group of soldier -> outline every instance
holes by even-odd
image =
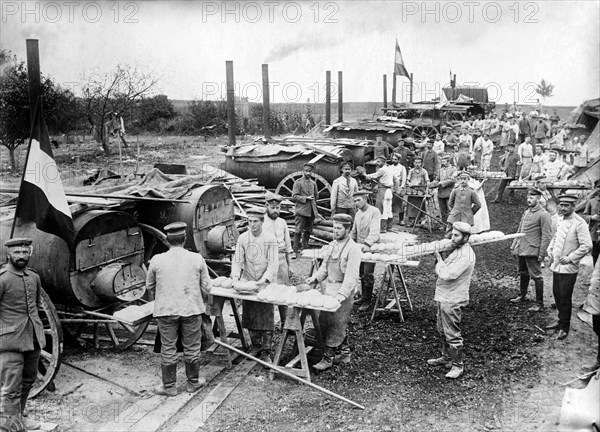
[[[323,372],[334,364],[351,362],[351,354],[347,326],[356,304],[359,312],[368,310],[372,302],[375,263],[362,262],[362,253],[379,241],[382,230],[386,230],[395,203],[389,192],[404,177],[393,168],[403,159],[400,153],[392,155],[392,166],[383,158],[378,159],[378,172],[364,176],[379,183],[375,207],[368,202],[373,191],[359,189],[356,180],[349,175],[351,167],[345,164],[333,187],[339,191],[333,199],[333,240],[324,250],[323,262],[315,273],[306,277],[305,282],[309,288],[320,287],[322,293],[338,300],[340,307],[334,312],[321,311],[318,318],[322,330],[324,347],[321,360],[312,367]],[[196,392],[206,381],[199,373],[202,333],[212,331],[209,317],[212,285],[204,257],[184,249],[187,227],[184,222],[176,222],[164,228],[171,249],[154,256],[149,264],[146,284],[155,297],[154,313],[160,334],[162,383],[154,390],[158,395],[176,396],[177,343],[182,344],[188,392]],[[562,217],[554,229],[546,211],[539,202],[543,192],[532,187],[527,194],[528,209],[522,217],[518,231],[525,235],[514,241],[511,250],[518,259],[520,278],[520,294],[512,302],[519,303],[525,301],[530,280],[534,281],[537,304],[530,311],[543,310],[543,290],[542,263],[547,258],[553,280],[553,294],[558,311],[558,322],[548,325],[546,329],[556,329],[559,341],[569,334],[573,291],[581,259],[593,249],[595,270],[598,275],[598,198],[591,200],[584,219],[574,212],[577,196],[565,195],[559,196],[559,210]],[[0,271],[0,341],[1,413],[21,420],[29,392],[36,379],[38,362],[45,340],[42,324],[37,311],[41,301],[41,283],[38,275],[27,266],[32,250],[32,239],[7,240],[7,264]],[[311,226],[318,215],[316,183],[311,179],[315,167],[306,163],[303,177],[294,184],[292,199],[296,204],[296,230],[293,243],[286,223],[280,216],[282,197],[271,193],[266,194],[265,206],[247,211],[248,230],[238,237],[230,273],[233,281],[254,281],[260,286],[272,283],[290,285],[290,264],[302,247],[307,247]],[[463,340],[460,328],[463,308],[468,304],[470,280],[477,259],[468,241],[472,231],[472,213],[477,211],[477,203],[466,183],[468,176],[462,173],[458,175],[460,185],[452,189],[449,199],[450,216],[458,214],[457,220],[449,220],[450,249],[443,254],[435,253],[437,321],[442,356],[427,361],[428,365],[449,367],[447,378],[459,378],[463,373]],[[269,363],[275,322],[273,304],[245,300],[242,305],[242,324],[249,332],[251,341],[250,354]],[[590,302],[595,332],[599,335],[598,359],[589,368],[600,368],[600,304]],[[443,188],[453,185],[452,176],[445,177],[443,163],[437,178],[437,187]],[[421,174],[417,157],[411,172],[431,184],[428,174]],[[34,429],[39,425],[25,417],[25,428]],[[280,321],[285,322],[287,315],[285,308],[280,308]]]

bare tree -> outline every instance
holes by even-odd
[[[119,118],[127,115],[134,106],[143,98],[150,95],[157,83],[151,74],[143,73],[136,68],[126,65],[118,65],[113,72],[83,77],[86,84],[83,91],[86,108],[87,119],[96,138],[101,144],[106,155],[110,155],[109,136],[118,134],[124,145],[128,146],[121,129]]]
[[[542,78],[540,83],[537,85],[535,90],[537,94],[538,94],[542,97],[544,105],[545,105],[545,99],[548,97],[552,97],[553,95],[553,90],[555,86],[552,84],[548,83]]]

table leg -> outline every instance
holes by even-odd
[[[273,362],[273,366],[278,366],[280,361],[285,344],[289,335],[291,331],[287,329],[285,329],[282,335],[277,348]],[[270,381],[274,379],[275,372],[274,370],[270,370],[269,377]]]
[[[387,299],[388,294],[390,287],[390,282],[388,276],[387,268],[390,264],[386,264],[384,271],[381,287],[377,292],[375,304],[372,312],[371,319],[372,322],[378,309],[378,305],[381,299],[382,306],[384,306]]]
[[[235,299],[231,298],[230,299],[230,303],[234,317],[237,329],[240,337],[241,343],[243,349],[247,349],[249,346],[246,340],[242,325],[240,316],[239,311],[235,302]]]
[[[391,265],[389,265],[385,268],[389,271],[390,275],[390,278],[396,304],[398,308],[399,315],[401,322],[405,322],[403,315],[402,309],[399,296],[397,290],[393,275],[393,270]]]
[[[296,341],[298,346],[300,358],[301,366],[302,366],[301,371],[305,372],[305,379],[310,382],[311,381],[309,367],[308,363],[307,356],[306,348],[304,344],[302,329],[295,331],[296,337]]]
[[[401,284],[405,294],[406,295],[410,310],[413,311],[413,307],[411,299],[407,285],[400,266],[396,265],[398,273],[400,278]]]

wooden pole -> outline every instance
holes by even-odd
[[[411,73],[410,76],[410,97],[409,102],[412,103],[413,101],[413,73]]]
[[[385,73],[383,76],[383,108],[387,108],[387,76]]]
[[[34,114],[37,102],[40,95],[41,89],[40,64],[39,53],[39,41],[36,39],[26,39],[27,66],[29,85],[30,117],[30,125],[33,126]]]
[[[236,127],[235,108],[235,97],[234,84],[233,65],[233,61],[226,61],[226,66],[227,106],[228,131],[229,141],[229,146],[235,146],[236,142],[235,131]]]
[[[394,72],[393,76],[392,91],[392,102],[393,108],[396,103],[396,75]]]
[[[36,39],[26,39],[26,50],[28,77],[28,84],[30,108],[30,138],[33,133],[33,129],[37,105],[41,103],[41,78],[39,52],[39,41]],[[27,168],[26,164],[29,159],[31,145],[28,145],[25,163],[21,178],[21,184],[23,184]],[[18,218],[14,217],[12,224],[10,237],[14,238]],[[22,195],[18,195],[17,208],[21,203]],[[12,169],[16,171],[16,166]],[[16,160],[14,165],[17,165]],[[41,106],[39,111],[41,112]]]
[[[331,73],[330,71],[326,71],[326,86],[325,111],[326,119],[325,121],[326,125],[331,125]]]
[[[342,85],[343,87],[342,75],[342,71],[338,71],[338,122],[342,122],[343,120],[343,92]]]
[[[219,345],[253,361],[254,361],[279,373],[309,386],[319,391],[363,410],[365,409],[365,407],[331,391],[310,382],[288,372],[283,368],[275,366],[273,364],[265,362],[238,349],[215,338],[214,342]]]
[[[263,132],[265,138],[271,138],[270,125],[270,92],[269,85],[268,68],[268,64],[263,64],[262,67],[263,94]]]

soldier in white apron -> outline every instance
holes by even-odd
[[[322,360],[312,367],[317,370],[323,371],[332,367],[333,363],[350,363],[350,350],[347,334],[347,326],[353,306],[353,295],[359,283],[359,269],[362,257],[360,246],[354,242],[350,236],[352,217],[345,214],[336,214],[333,218],[334,239],[329,245],[322,264],[317,272],[306,281],[309,285],[318,282],[324,282],[322,285],[324,294],[335,298],[342,304],[336,312],[320,312],[319,321],[324,340],[325,347]]]

